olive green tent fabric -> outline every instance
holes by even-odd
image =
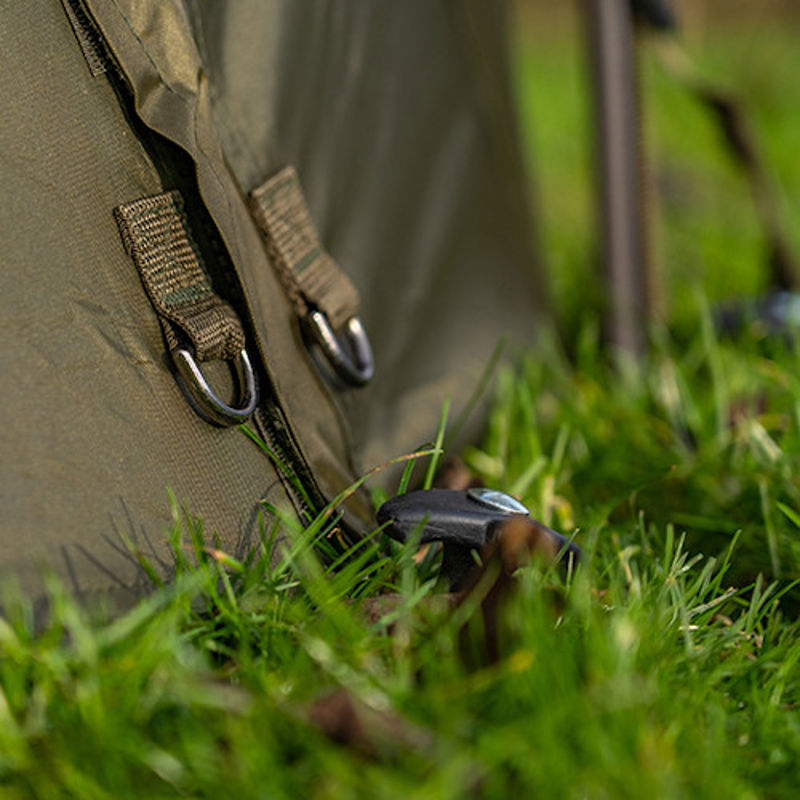
[[[42,564],[51,565],[80,593],[115,592],[124,602],[148,585],[122,540],[129,539],[169,569],[164,532],[172,517],[166,487],[235,553],[254,544],[260,500],[289,507],[290,497],[269,459],[239,430],[212,427],[193,413],[174,380],[160,323],[114,221],[114,208],[167,192],[180,191],[215,291],[237,311],[259,374],[262,401],[251,426],[262,436],[274,438],[319,503],[341,490],[364,469],[430,439],[446,395],[459,407],[466,401],[502,334],[528,343],[544,303],[530,248],[531,236],[507,95],[502,4],[375,0],[374,4],[307,1],[212,3],[171,0],[91,0],[79,5],[99,28],[111,69],[88,65],[60,0],[3,1],[0,34],[4,118],[0,133],[2,277],[2,483],[0,573],[14,575],[34,594]],[[366,389],[344,391],[325,382],[305,349],[296,317],[248,207],[248,193],[289,164],[296,167],[320,240],[361,294],[360,313],[373,343],[377,374]],[[352,502],[349,519],[368,526],[369,508],[362,498]],[[219,383],[228,380],[222,363],[207,367]]]
[[[375,0],[366,3],[308,0],[277,2],[246,0],[225,4],[194,1],[187,6],[207,71],[215,118],[226,155],[240,185],[248,192],[287,163],[296,166],[324,244],[361,292],[361,315],[376,354],[376,375],[367,388],[338,397],[351,427],[363,469],[431,439],[444,397],[451,396],[456,415],[476,385],[502,335],[514,343],[530,343],[546,306],[543,281],[532,251],[533,222],[524,193],[524,177],[510,110],[506,31],[506,3],[493,0]]]
[[[122,541],[125,536],[167,568],[163,531],[171,519],[167,488],[203,518],[207,530],[219,530],[227,547],[238,550],[252,541],[257,500],[262,496],[286,503],[272,466],[238,431],[211,428],[186,405],[167,367],[162,332],[137,273],[123,247],[112,210],[122,202],[161,192],[161,180],[130,128],[108,82],[90,75],[60,4],[46,0],[3,4],[0,49],[4,119],[0,131],[2,162],[2,268],[0,272],[2,408],[1,563],[3,576],[15,575],[26,590],[38,593],[41,566],[53,566],[78,592],[113,591],[123,603],[147,585]]]

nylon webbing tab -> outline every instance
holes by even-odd
[[[256,405],[257,397],[254,374],[246,351],[244,331],[235,310],[214,292],[203,269],[201,257],[189,230],[180,193],[173,191],[121,205],[114,210],[124,246],[136,266],[148,296],[160,320],[173,361],[194,408],[205,418],[219,425],[237,425],[249,417]],[[212,390],[197,363],[218,359],[228,361],[238,383],[239,401],[236,406],[227,405]]]
[[[370,380],[374,371],[372,351],[366,332],[357,314],[359,299],[357,289],[321,245],[300,185],[296,169],[288,166],[251,193],[250,200],[252,214],[264,237],[269,255],[298,317],[302,322],[306,342],[320,348],[338,381],[355,386],[362,386]]]
[[[125,247],[136,265],[148,295],[162,322],[169,349],[173,352],[180,346],[190,342],[197,360],[234,359],[244,347],[245,339],[241,323],[231,306],[214,293],[203,270],[199,254],[188,230],[180,192],[172,191],[119,206],[114,210]]]
[[[333,328],[337,330],[358,311],[359,297],[356,288],[321,245],[300,185],[296,170],[289,165],[251,193],[251,211],[266,239],[270,254],[286,291],[299,317],[307,317],[310,304],[324,312]]]

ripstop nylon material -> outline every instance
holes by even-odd
[[[210,90],[216,130],[238,185],[251,190],[289,163],[297,168],[316,229],[327,250],[359,289],[359,317],[368,333],[378,370],[368,386],[337,395],[361,466],[368,468],[433,439],[444,396],[453,398],[455,419],[473,393],[504,334],[511,345],[532,341],[546,306],[546,287],[532,250],[531,225],[509,100],[490,104],[488,98],[509,97],[503,0],[470,3],[484,12],[465,30],[466,1],[405,0],[401,3],[321,3],[316,0],[241,0],[226,4],[187,1]],[[286,365],[281,347],[269,347],[275,374],[284,382],[284,365],[299,374],[298,357]],[[461,443],[477,436],[484,416],[478,411],[461,430]],[[293,390],[283,392],[293,421],[303,414]],[[399,476],[390,469],[380,473],[379,482],[394,487]],[[484,45],[474,53],[476,36]]]
[[[61,4],[48,0],[4,4],[0,34],[4,119],[0,129],[0,174],[5,191],[0,194],[4,269],[0,272],[0,317],[5,346],[0,349],[0,370],[4,378],[0,406],[8,423],[0,428],[2,514],[0,518],[0,581],[10,576],[34,602],[43,595],[42,568],[44,564],[83,599],[112,597],[121,609],[153,588],[127,543],[146,556],[165,579],[172,573],[173,563],[165,531],[173,519],[167,488],[171,490],[180,508],[201,517],[208,542],[239,558],[258,542],[260,501],[282,508],[289,502],[274,467],[264,453],[237,430],[208,426],[186,402],[169,366],[161,324],[123,245],[111,210],[118,205],[168,189],[129,124],[107,80],[92,77]],[[220,361],[202,367],[210,379],[229,380],[229,369]]]
[[[195,205],[203,202],[234,267],[204,251],[211,276],[247,324],[249,349],[282,412],[276,422],[259,410],[303,456],[323,497],[333,497],[367,469],[432,438],[445,395],[466,404],[503,332],[514,342],[530,341],[544,305],[519,188],[524,174],[484,97],[508,90],[502,83],[504,48],[487,47],[479,57],[494,64],[478,92],[472,69],[473,49],[458,23],[465,4],[434,0],[355,4],[292,0],[204,3],[199,0],[81,0],[135,101],[124,109],[107,79],[93,79],[61,3],[48,0],[7,3],[0,32],[5,118],[0,130],[0,169],[6,189],[0,201],[5,266],[0,279],[6,346],[0,354],[5,379],[1,406],[5,419],[25,422],[0,429],[4,458],[1,573],[12,573],[27,592],[36,592],[36,564],[49,563],[80,592],[107,591],[110,583],[132,598],[149,584],[118,534],[155,559],[166,576],[171,564],[163,529],[172,519],[165,487],[237,558],[257,541],[259,500],[283,508],[288,501],[272,463],[236,430],[210,427],[186,404],[165,356],[162,326],[121,242],[111,209],[176,187],[166,148],[150,148],[129,116],[184,150],[194,161],[198,195],[184,194],[193,226]],[[359,288],[362,318],[381,368],[373,383],[358,392],[336,394],[319,376],[303,345],[301,333],[244,195],[288,163],[296,165],[319,238]],[[501,42],[502,0],[491,0],[474,32]],[[210,361],[202,372],[228,379],[226,364]],[[377,478],[389,489],[397,485],[390,469]],[[242,295],[227,292],[238,280]]]
[[[349,485],[359,472],[352,462],[347,423],[306,354],[292,308],[267,257],[263,238],[255,225],[241,186],[229,169],[219,141],[211,106],[209,72],[200,60],[187,18],[188,6],[179,0],[114,0],[84,0],[134,95],[136,113],[145,125],[185,150],[195,162],[199,195],[208,210],[230,256],[242,292],[253,337],[248,343],[252,357],[259,359],[285,417],[286,430],[312,471],[323,495],[330,498]],[[261,31],[249,31],[246,26],[237,43],[263,41]],[[268,19],[270,7],[261,5],[257,14]]]
[[[241,324],[233,308],[214,293],[202,268],[201,259],[188,228],[180,194],[176,190],[118,206],[114,212],[126,250],[134,261],[149,297],[162,322],[169,349],[175,351],[187,336],[191,342],[195,358],[200,361],[234,359],[244,347],[245,339]]]
[[[251,193],[250,202],[253,215],[263,234],[274,265],[298,316],[306,317],[309,302],[324,312],[333,328],[338,328],[358,312],[359,298],[356,288],[321,245],[300,185],[298,174],[293,166],[287,166]]]

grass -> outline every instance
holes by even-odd
[[[718,127],[695,99],[665,67],[653,42],[645,40],[640,52],[640,79],[650,194],[654,201],[652,215],[655,261],[663,291],[664,319],[687,336],[696,324],[694,296],[699,289],[713,301],[756,294],[767,287],[768,273],[764,239],[745,177],[723,145]],[[563,329],[573,335],[588,313],[598,313],[603,293],[598,279],[592,130],[595,123],[591,110],[585,37],[578,3],[555,4],[516,0],[514,65],[526,156],[535,179],[533,193],[554,303]],[[776,184],[776,200],[794,253],[800,252],[800,162],[796,157],[797,130],[800,126],[800,51],[797,47],[800,19],[795,11],[778,13],[772,3],[679,1],[682,45],[703,78],[734,95],[744,106],[767,167]]]
[[[515,493],[545,522],[576,537],[586,558],[571,576],[536,564],[523,570],[502,612],[501,660],[482,659],[481,590],[455,610],[434,601],[438,590],[429,560],[418,565],[411,548],[392,547],[377,535],[329,567],[316,554],[336,516],[325,513],[304,531],[283,520],[291,544],[277,565],[268,558],[277,529],[264,519],[261,548],[242,563],[202,540],[201,524],[176,506],[172,531],[175,578],[122,617],[78,606],[55,579],[50,579],[51,613],[38,617],[27,599],[6,585],[0,627],[0,797],[8,798],[587,797],[793,797],[800,782],[800,486],[800,353],[793,338],[770,338],[754,323],[730,341],[718,338],[709,306],[726,292],[748,293],[764,286],[757,231],[735,169],[720,155],[707,123],[667,77],[651,71],[653,134],[667,153],[662,182],[699,187],[684,204],[668,194],[664,203],[663,253],[672,299],[671,325],[655,329],[649,359],[610,370],[591,313],[592,242],[587,152],[577,132],[585,130],[576,44],[568,33],[537,38],[531,31],[518,52],[526,118],[537,123],[530,148],[540,154],[544,234],[563,326],[574,332],[570,361],[548,340],[500,373],[486,440],[463,455],[488,484]],[[798,89],[779,68],[774,80],[759,73],[756,112],[770,161],[781,173],[789,206],[800,182],[790,115]],[[702,54],[707,69],[745,73],[733,28]],[[773,63],[790,63],[789,32],[775,30]],[[337,697],[351,713],[333,714],[342,731],[324,720]],[[696,135],[682,136],[683,112]]]
[[[648,362],[615,376],[604,366],[591,330],[583,332],[577,365],[569,365],[554,346],[526,359],[517,373],[502,372],[487,442],[466,455],[493,485],[515,490],[540,518],[576,535],[587,557],[572,577],[536,565],[521,572],[516,592],[504,607],[503,657],[495,664],[464,660],[458,632],[467,617],[476,618],[479,596],[453,612],[430,603],[436,582],[416,564],[409,549],[388,550],[378,539],[365,543],[334,570],[322,566],[312,546],[336,517],[327,517],[305,531],[290,529],[292,544],[278,565],[255,553],[245,565],[203,544],[198,523],[178,513],[173,531],[176,578],[122,618],[109,618],[78,608],[57,583],[51,582],[52,614],[38,634],[27,600],[7,589],[0,635],[0,795],[10,797],[506,797],[510,795],[584,797],[790,797],[800,780],[800,693],[796,579],[800,576],[800,501],[795,481],[800,439],[800,394],[796,348],[747,334],[737,343],[718,342],[710,326],[687,352],[671,347],[665,335]],[[314,711],[336,689],[367,714],[363,733],[343,746],[323,732]],[[382,613],[366,618],[361,603],[386,591],[400,596]],[[480,624],[471,628],[473,650],[481,651]],[[263,550],[269,550],[272,529],[263,528]]]

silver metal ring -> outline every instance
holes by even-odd
[[[346,352],[323,311],[313,310],[306,319],[310,330],[331,366],[339,377],[347,383],[354,386],[363,386],[370,381],[374,373],[374,360],[368,336],[358,316],[351,316],[344,325],[343,333],[346,338],[352,355]]]
[[[200,413],[214,423],[224,427],[239,425],[248,419],[256,407],[258,396],[253,369],[246,350],[242,349],[236,358],[228,362],[236,376],[239,397],[237,406],[231,406],[222,401],[210,386],[191,352],[179,347],[172,354],[174,364],[187,390]]]

